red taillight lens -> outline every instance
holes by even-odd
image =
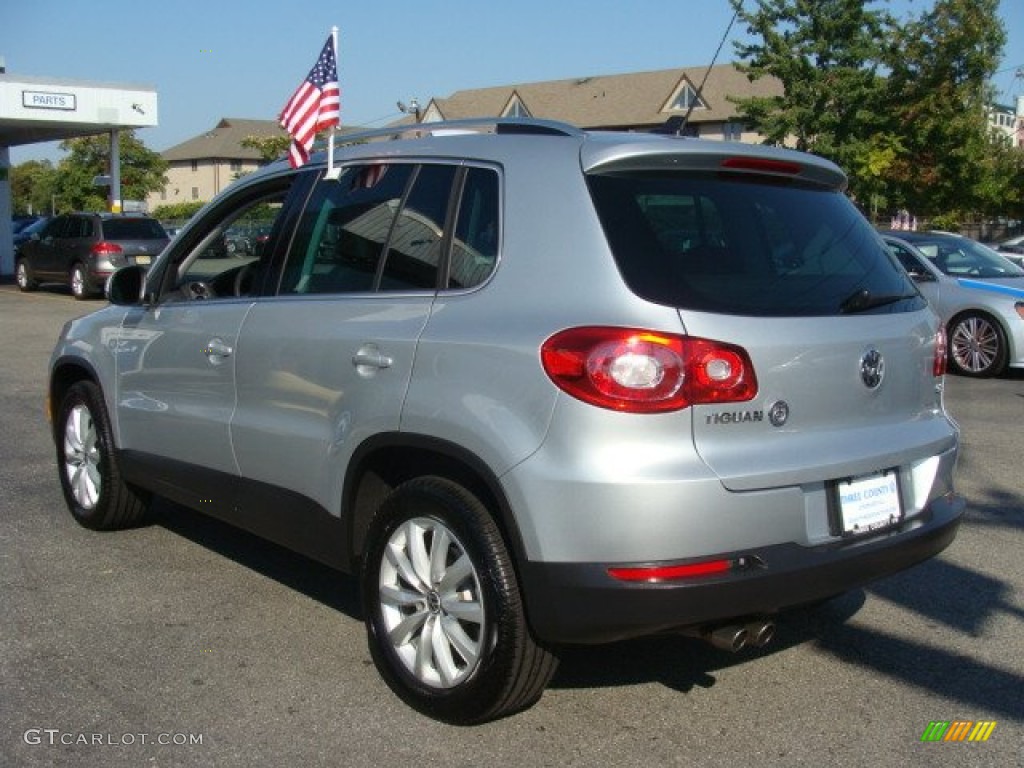
[[[935,351],[933,361],[933,376],[938,377],[945,375],[947,368],[947,339],[945,329],[940,326],[935,338]]]
[[[750,358],[742,348],[714,341],[626,328],[600,327],[580,327],[563,331],[549,338],[541,347],[542,366],[554,383],[573,397],[604,408],[635,413],[652,413],[676,410],[703,403],[739,402],[752,399],[757,394],[757,384]]]
[[[100,256],[105,255],[113,255],[123,253],[123,249],[115,243],[104,241],[100,241],[92,246],[91,251],[94,255]]]
[[[800,174],[801,169],[800,165],[794,162],[767,158],[749,157],[731,157],[726,159],[721,163],[722,167],[732,170],[751,171],[765,173],[793,175]]]
[[[608,569],[608,573],[614,578],[621,581],[654,583],[695,578],[720,574],[728,572],[732,569],[732,562],[728,560],[712,560],[696,563],[666,566],[630,567],[617,567]]]

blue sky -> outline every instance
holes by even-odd
[[[295,3],[288,0],[119,0],[4,0],[0,15],[0,53],[10,74],[150,85],[158,90],[159,126],[137,132],[148,147],[159,152],[213,127],[221,117],[273,119],[314,62],[331,26],[339,26],[339,62],[343,124],[382,125],[399,116],[395,102],[416,97],[424,106],[432,96],[446,96],[458,90],[504,84],[705,65],[709,63],[732,15],[728,0],[518,0],[498,3],[485,0],[346,0]],[[1009,36],[1003,63],[994,83],[1004,101],[1024,92],[1024,79],[1016,79],[1016,69],[1024,69],[1024,0],[1001,0],[1001,14]],[[54,144],[11,149],[12,164],[38,157],[60,158]],[[893,10],[930,8],[930,0],[895,0]],[[732,45],[724,45],[718,63],[733,60]],[[729,39],[743,33],[737,25]]]

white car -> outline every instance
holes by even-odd
[[[1024,368],[1024,270],[991,249],[969,238],[948,232],[883,232],[883,238],[946,325],[951,369],[963,375],[979,377],[997,376],[1008,367]]]

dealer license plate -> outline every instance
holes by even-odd
[[[843,535],[855,535],[864,534],[897,524],[903,516],[896,471],[887,471],[882,473],[859,477],[836,483],[842,531]]]

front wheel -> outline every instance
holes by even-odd
[[[387,497],[371,522],[362,570],[362,589],[370,650],[376,666],[389,687],[409,705],[434,718],[455,724],[471,724],[496,719],[527,708],[539,699],[557,666],[557,658],[534,640],[527,625],[515,572],[498,527],[482,503],[463,487],[440,477],[422,477],[405,482]]]
[[[69,509],[77,521],[85,527],[97,530],[119,529],[137,525],[144,520],[149,500],[123,481],[113,447],[112,431],[100,388],[92,382],[84,381],[73,385],[62,399],[58,415],[56,440],[58,464],[62,489]]]
[[[16,266],[16,282],[19,289],[24,292],[34,291],[38,286],[38,282],[33,277],[27,265],[23,259],[18,259]]]
[[[949,362],[954,371],[963,375],[974,377],[989,377],[999,375],[1006,368],[1008,361],[1008,347],[1006,337],[1000,325],[989,316],[978,313],[969,313],[956,318],[950,323],[949,340]]]

